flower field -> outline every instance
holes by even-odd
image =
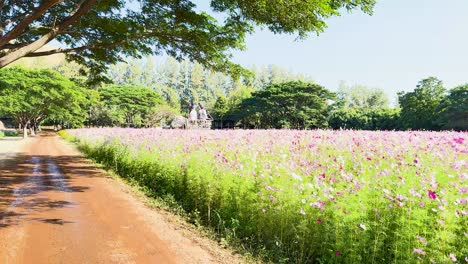
[[[69,130],[62,134],[76,142],[88,156],[111,168],[123,177],[132,179],[165,199],[171,199],[202,224],[210,227],[230,241],[242,244],[245,248],[274,262],[309,263],[468,263],[468,133],[446,132],[404,132],[263,130],[201,131],[108,128]]]

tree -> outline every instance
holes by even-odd
[[[223,126],[223,122],[226,115],[227,114],[229,109],[227,103],[227,99],[223,96],[219,96],[215,103],[212,111],[214,115],[214,118],[220,121],[221,126],[220,127],[222,130]]]
[[[337,102],[341,107],[348,108],[376,109],[383,108],[388,108],[389,100],[387,96],[383,90],[374,88],[369,88],[363,85],[347,86],[342,82],[339,89],[337,93]]]
[[[298,129],[321,128],[327,127],[327,116],[329,108],[328,100],[334,99],[334,94],[318,84],[308,83],[297,81],[268,85],[264,90],[254,92],[251,97],[242,101],[234,115],[238,116],[240,120],[246,119],[250,121],[255,120],[259,120],[259,128],[294,128]]]
[[[380,109],[360,109],[356,108],[352,109],[348,109],[342,108],[343,109],[338,109],[330,113],[329,122],[330,127],[334,129],[352,129],[375,130],[390,130],[399,129],[399,109],[382,108]]]
[[[124,117],[126,126],[136,127],[140,127],[143,125],[143,121],[153,108],[164,103],[164,102],[161,96],[153,90],[145,87],[133,86],[126,85],[120,86],[114,85],[116,86],[106,86],[99,91],[102,100],[107,109],[112,109],[121,113]],[[120,116],[117,114],[113,113],[114,116]]]
[[[160,105],[151,109],[149,113],[147,115],[144,121],[145,127],[163,127],[168,125],[173,121],[176,116],[181,114],[175,109],[174,109],[167,105]]]
[[[253,31],[254,25],[265,26],[275,33],[294,33],[303,38],[310,32],[322,32],[326,26],[325,20],[330,17],[339,15],[342,10],[360,9],[371,15],[375,0],[301,0],[277,1],[253,0],[249,1],[237,0],[212,0],[210,4],[212,11],[224,14],[222,22],[202,11],[191,0],[138,0],[128,3],[124,0],[99,1],[95,0],[33,0],[29,1],[0,1],[1,20],[0,53],[0,69],[22,57],[35,57],[61,53],[67,54],[67,58],[86,66],[91,76],[95,77],[104,72],[108,65],[123,60],[124,56],[140,57],[145,54],[159,54],[163,52],[179,59],[185,57],[193,61],[197,61],[210,68],[235,74],[241,73],[241,67],[228,61],[233,49],[243,49],[245,36]],[[58,41],[65,47],[42,51],[38,50],[52,40]]]
[[[57,73],[49,70],[28,70],[23,68],[15,67],[0,70],[0,112],[12,117],[20,124],[24,131],[24,137],[27,137],[27,131],[28,125],[31,129],[31,133],[35,134],[35,130],[44,119],[53,117],[60,118],[62,122],[79,125],[86,118],[86,110],[81,107],[86,104],[86,92],[81,88],[75,85],[75,83],[61,76]]]
[[[401,115],[400,119],[402,127],[405,129],[424,129],[431,130],[438,129],[441,127],[435,123],[437,116],[437,109],[445,95],[446,91],[441,80],[440,80],[435,77],[430,77],[420,81],[413,92],[406,93],[402,92],[398,93],[398,99],[401,110]]]
[[[466,85],[459,86],[449,91],[449,93],[442,101],[436,110],[438,118],[437,117],[436,123],[441,126],[442,129],[468,130],[468,84],[464,84]]]

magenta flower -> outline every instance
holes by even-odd
[[[454,138],[454,141],[459,144],[463,144],[464,140],[464,138],[460,137],[458,138]]]
[[[336,251],[335,254],[336,256],[340,256],[343,254],[339,251]]]
[[[322,221],[319,217],[317,220],[317,224],[318,222],[319,224],[323,222]]]
[[[437,196],[435,192],[431,190],[428,190],[428,195],[429,199],[435,200],[436,198],[437,200]]]

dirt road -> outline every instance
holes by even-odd
[[[212,248],[217,244],[196,236],[190,231],[183,228],[166,213],[149,209],[138,199],[134,197],[126,186],[111,178],[81,157],[80,153],[53,133],[46,133],[19,145],[20,153],[3,157],[0,163],[0,263],[193,263],[231,263],[238,262],[237,258],[227,251]]]

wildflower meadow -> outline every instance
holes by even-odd
[[[311,131],[285,130],[241,130],[215,131],[105,128],[66,130],[62,135],[76,142],[88,156],[112,169],[118,174],[148,188],[160,197],[173,201],[185,211],[198,219],[200,224],[210,227],[225,238],[270,261],[295,263],[468,263],[468,132],[388,132],[315,130]]]

